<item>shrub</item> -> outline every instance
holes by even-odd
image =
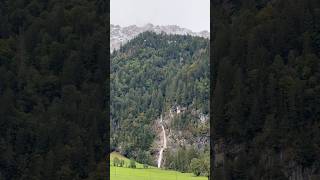
[[[120,164],[120,167],[123,167],[125,163],[124,160],[121,159],[120,162],[119,166]]]
[[[202,168],[201,160],[196,158],[194,158],[191,160],[190,167],[191,171],[197,176],[199,176],[201,174]]]
[[[120,165],[120,161],[118,157],[114,157],[113,162],[114,167],[115,166],[119,166]]]
[[[136,168],[136,164],[134,160],[131,158],[130,161],[129,168]]]
[[[143,164],[143,166],[146,170],[148,167],[148,165],[147,164]]]

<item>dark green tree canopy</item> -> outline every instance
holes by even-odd
[[[106,82],[108,71],[107,62],[108,58],[107,27],[105,27],[107,3],[88,0],[67,1],[53,0],[2,0],[0,4],[0,137],[0,179],[105,179],[106,175],[102,173],[101,169],[105,170],[106,145],[108,146],[107,132],[108,126],[106,108]],[[106,10],[100,8],[104,3]]]
[[[273,1],[249,0],[251,1],[215,1],[212,7],[214,27],[212,48],[214,49],[211,74],[213,80],[212,84],[212,122],[211,131],[217,147],[225,147],[223,151],[225,158],[223,167],[216,166],[218,179],[285,179],[294,178],[296,169],[319,169],[319,150],[320,84],[320,65],[318,40],[320,35],[319,26],[319,13],[320,5],[319,1],[309,0],[303,0],[287,1],[283,0]],[[318,170],[309,174],[303,174],[304,177],[320,173]],[[220,148],[216,153],[222,153]],[[294,164],[293,170],[289,168]]]

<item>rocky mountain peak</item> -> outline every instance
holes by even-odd
[[[210,38],[210,34],[208,31],[194,32],[188,29],[180,27],[176,25],[167,25],[163,26],[155,25],[148,23],[147,25],[141,26],[132,25],[124,27],[118,26],[120,25],[115,25],[111,24],[110,29],[110,51],[116,50],[120,48],[120,46],[124,44],[135,37],[139,34],[146,31],[152,31],[156,33],[176,34],[181,35],[189,35],[202,37],[206,38]]]

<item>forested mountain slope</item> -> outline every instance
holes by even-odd
[[[208,137],[209,130],[208,117],[206,121],[207,124],[202,126],[203,133],[201,135],[201,123],[199,115],[204,114],[208,115],[209,103],[209,40],[204,38],[188,36],[176,35],[157,34],[152,32],[144,32],[123,46],[120,50],[113,53],[111,59],[111,144],[112,148],[119,151],[129,157],[133,157],[140,162],[155,165],[157,156],[159,152],[153,145],[158,137],[157,125],[162,115],[166,124],[166,131],[176,133],[179,131],[186,132],[190,132],[193,137],[197,137],[201,136]],[[191,151],[196,154],[198,149],[193,145],[188,148],[178,148],[170,154],[176,158],[176,153],[185,154],[181,151]],[[193,155],[188,157],[181,157],[186,161],[176,162],[176,166],[171,168],[187,171],[187,167],[178,167],[178,164],[189,164],[192,158],[198,156]],[[170,116],[170,112],[176,111],[177,108],[184,109],[183,116]],[[169,155],[164,154],[167,162],[167,168],[173,160],[169,160]],[[170,153],[170,147],[168,147],[165,153]]]
[[[108,126],[106,108],[106,80],[109,72],[107,64],[109,51],[106,34],[109,30],[106,26],[108,2],[96,0],[72,0],[68,1],[54,0],[0,0],[0,179],[10,180],[23,179],[44,180],[61,179],[65,180],[76,179],[106,179],[107,174],[105,157],[108,144]]]
[[[315,0],[298,0],[288,1],[282,0],[270,1],[266,0],[232,1],[221,0],[212,2],[213,41],[212,45],[213,53],[212,75],[214,80],[212,88],[213,95],[212,122],[212,138],[214,138],[215,170],[214,175],[216,179],[228,179],[246,180],[250,179],[279,180],[303,180],[320,179],[320,68],[320,2]]]

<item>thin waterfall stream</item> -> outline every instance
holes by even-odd
[[[167,142],[166,135],[163,123],[162,115],[161,114],[160,122],[161,128],[162,126],[163,140],[163,145],[161,146],[158,160],[158,168],[161,168],[161,165],[163,157],[163,152],[166,147],[167,149]]]

